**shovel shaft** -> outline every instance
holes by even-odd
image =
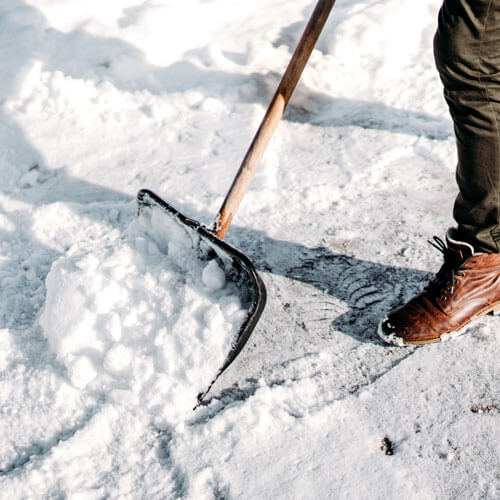
[[[274,132],[296,87],[305,66],[336,0],[319,0],[305,29],[259,127],[228,192],[215,220],[213,232],[221,239],[225,236],[234,215]]]

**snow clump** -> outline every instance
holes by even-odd
[[[54,263],[46,279],[47,296],[40,321],[44,334],[57,358],[66,368],[71,383],[77,388],[104,391],[123,400],[129,398],[149,407],[157,418],[178,419],[190,412],[196,401],[196,395],[206,389],[227,355],[246,316],[234,284],[227,280],[223,263],[219,258],[200,260],[198,243],[179,223],[159,210],[154,210],[136,219],[130,224],[127,236],[119,232],[91,255],[84,249],[74,248]]]

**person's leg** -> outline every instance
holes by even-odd
[[[458,224],[459,233],[474,245],[476,251],[499,252],[500,232],[500,25],[500,0],[445,0],[440,11],[438,28],[434,41],[436,63],[444,88],[444,92],[454,123],[457,142],[458,163],[456,176],[459,190],[454,209],[454,217]]]
[[[445,95],[455,127],[458,155],[457,179],[459,190],[453,213],[459,227],[448,231],[445,242],[436,237],[434,244],[444,255],[444,263],[435,277],[423,291],[407,303],[390,312],[380,325],[378,333],[383,340],[396,345],[423,344],[438,341],[460,332],[472,320],[487,313],[500,311],[500,139],[499,128],[500,106],[500,0],[445,0],[440,12],[438,30],[435,37],[435,52],[436,62],[444,87]]]

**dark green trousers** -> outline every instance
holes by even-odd
[[[458,163],[456,176],[459,189],[459,194],[455,202],[453,214],[462,237],[472,243],[477,251],[500,252],[500,37],[500,0],[444,0],[439,16],[438,28],[434,41],[435,60],[444,88],[444,93],[454,124],[457,143]]]

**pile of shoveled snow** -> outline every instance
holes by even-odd
[[[127,234],[116,230],[102,246],[93,244],[94,252],[89,253],[85,245],[77,245],[53,264],[46,281],[47,297],[40,321],[51,348],[67,370],[70,381],[77,388],[104,391],[113,398],[137,404],[154,412],[157,419],[179,419],[193,408],[198,393],[206,389],[227,355],[245,317],[234,283],[227,281],[224,262],[217,257],[206,260],[200,259],[198,237],[190,234],[180,223],[156,209],[148,211],[130,223]]]

